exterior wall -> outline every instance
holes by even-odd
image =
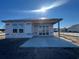
[[[44,23],[46,24],[42,24],[38,23],[40,24],[33,24],[33,32],[34,36],[49,36],[53,36],[53,25],[52,24]],[[47,31],[48,33],[48,35],[46,35]],[[42,35],[39,35],[40,32]],[[44,33],[46,34],[44,35],[42,34]]]
[[[73,28],[69,29],[68,28],[68,32],[74,32],[79,33],[79,29]]]
[[[5,32],[6,34],[6,38],[32,38],[34,36],[41,36],[39,35],[40,31],[44,33],[43,31],[49,30],[48,31],[49,35],[41,35],[44,36],[53,36],[53,25],[51,24],[46,24],[48,23],[43,24],[39,23],[35,25],[36,24],[32,24],[32,22],[6,22],[6,28]],[[13,29],[17,29],[17,33],[13,33]],[[19,32],[19,29],[23,29],[24,32],[22,33]],[[44,26],[44,30],[42,30],[43,28]],[[37,32],[37,34],[34,33]],[[40,27],[41,26],[43,27]],[[46,26],[46,27],[45,28],[45,26]]]
[[[49,35],[52,36],[53,36],[54,30],[53,25],[51,23],[49,26]]]
[[[5,32],[6,34],[6,38],[31,38],[33,36],[32,33],[32,24],[31,23],[21,22],[7,22],[6,24],[6,28]],[[19,33],[19,28],[20,29],[23,29],[25,31],[23,33]],[[13,29],[17,29],[18,31],[17,33],[13,33]]]

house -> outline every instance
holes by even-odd
[[[6,30],[4,29],[0,29],[0,32],[4,32]]]
[[[1,21],[5,23],[5,29],[6,27],[5,31],[6,35],[5,33],[6,38],[31,38],[35,36],[53,36],[53,30],[54,32],[53,27],[53,25],[60,22],[62,19],[61,18],[57,19],[59,18],[55,18],[51,19],[24,19],[10,20],[3,20]],[[58,25],[58,27],[59,27],[59,26]]]
[[[70,32],[79,33],[79,24],[74,24],[76,25],[73,25],[69,27],[68,28],[68,32]]]

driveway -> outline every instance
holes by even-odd
[[[61,39],[54,37],[35,37],[33,38],[32,38],[27,41],[20,46],[21,47],[79,47],[77,46],[71,42],[67,41],[63,39]]]

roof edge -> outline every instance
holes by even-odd
[[[2,22],[10,22],[21,21],[34,21],[37,20],[35,21],[39,20],[37,21],[42,20],[40,21],[49,20],[56,20],[60,21],[64,19],[62,18],[53,18],[47,19],[49,18],[45,19],[13,19],[9,20],[11,19],[7,20],[2,20]]]

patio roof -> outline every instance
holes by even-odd
[[[54,18],[50,19],[20,19],[8,20],[2,20],[2,22],[32,22],[33,24],[36,23],[53,23],[54,24],[62,20],[62,18]]]

